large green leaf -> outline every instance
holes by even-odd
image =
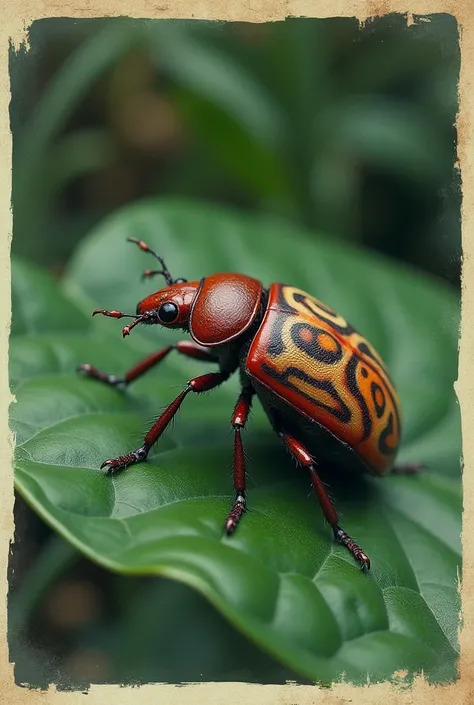
[[[14,316],[19,318],[11,342],[11,373],[16,402],[12,407],[12,423],[17,435],[15,471],[17,489],[45,520],[88,557],[113,570],[129,574],[159,574],[185,582],[205,595],[233,624],[285,665],[308,678],[328,682],[344,675],[354,682],[385,679],[401,668],[439,680],[455,677],[458,619],[457,572],[460,561],[460,421],[453,383],[457,375],[458,299],[445,285],[376,257],[301,231],[283,222],[234,214],[217,208],[180,201],[148,201],[129,207],[105,221],[79,248],[63,285],[77,307],[32,269],[18,266],[14,271]],[[400,459],[425,461],[429,469],[418,477],[358,478],[340,475],[327,479],[347,531],[356,536],[372,559],[372,571],[363,575],[343,547],[335,545],[309,488],[306,474],[292,465],[257,403],[243,440],[249,457],[249,511],[234,537],[223,537],[223,521],[232,499],[230,415],[238,392],[237,378],[206,396],[187,398],[177,420],[145,462],[112,479],[98,469],[103,460],[136,448],[152,418],[178,393],[189,378],[212,367],[173,356],[125,393],[76,376],[74,365],[86,361],[118,375],[145,353],[174,338],[168,331],[136,328],[128,339],[122,341],[120,321],[83,318],[95,306],[132,311],[151,288],[140,280],[140,272],[151,264],[146,255],[125,241],[126,236],[142,237],[164,254],[173,275],[194,279],[215,271],[237,270],[261,278],[264,282],[283,281],[302,287],[340,311],[373,342],[389,366],[401,395],[405,432]]]

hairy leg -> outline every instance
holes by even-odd
[[[368,570],[370,567],[370,560],[360,547],[344,530],[340,525],[338,514],[316,470],[314,461],[302,443],[292,436],[281,431],[279,435],[288,448],[293,457],[302,465],[309,470],[313,489],[316,495],[324,515],[332,528],[335,539],[344,545],[361,565],[362,570]]]
[[[184,399],[190,392],[199,393],[210,390],[218,386],[229,377],[229,373],[225,372],[219,372],[205,374],[190,380],[185,388],[167,408],[161,415],[153,425],[145,437],[143,445],[139,448],[125,455],[112,459],[108,459],[102,463],[101,468],[107,468],[108,473],[113,473],[123,469],[133,464],[144,461],[147,457],[151,448],[163,433],[179,409]]]
[[[250,411],[252,398],[255,392],[251,387],[246,387],[242,391],[236,404],[232,418],[232,424],[234,431],[234,453],[233,464],[235,497],[233,505],[225,523],[225,530],[228,535],[232,534],[235,530],[242,516],[246,509],[245,482],[245,460],[241,435],[241,431],[245,426]]]
[[[211,353],[208,349],[193,342],[184,340],[166,347],[150,355],[126,372],[125,377],[119,377],[99,371],[94,367],[88,363],[82,364],[77,367],[77,371],[81,372],[93,379],[100,381],[109,385],[124,388],[161,362],[171,351],[175,350],[179,353],[187,357],[209,362],[218,362],[217,357]]]

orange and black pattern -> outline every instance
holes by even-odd
[[[343,318],[327,306],[308,294],[294,287],[278,284],[271,284],[265,316],[249,350],[246,364],[249,375],[305,415],[321,424],[341,440],[351,446],[361,459],[376,473],[383,474],[393,465],[398,448],[401,429],[398,397],[384,364],[370,343]]]

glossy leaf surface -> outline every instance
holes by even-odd
[[[439,680],[455,677],[458,620],[457,571],[460,561],[461,499],[460,476],[460,420],[453,384],[457,376],[458,301],[446,286],[379,258],[300,231],[280,221],[240,216],[217,208],[179,201],[146,202],[131,207],[105,221],[80,247],[60,290],[39,271],[22,264],[13,269],[14,315],[10,353],[12,389],[17,399],[10,412],[17,442],[15,466],[17,488],[41,516],[88,557],[113,570],[129,574],[158,574],[181,580],[206,596],[236,627],[288,667],[308,678],[328,682],[342,677],[357,682],[385,679],[401,668]],[[213,367],[173,355],[124,393],[76,375],[73,368],[83,361],[119,375],[147,353],[177,337],[164,330],[138,328],[123,342],[120,321],[88,318],[92,307],[115,308],[133,312],[137,302],[162,282],[140,282],[140,273],[153,262],[124,238],[139,236],[164,255],[172,275],[195,279],[217,271],[239,271],[261,278],[266,285],[278,280],[304,288],[337,310],[370,339],[388,364],[401,396],[405,432],[400,460],[425,461],[429,469],[420,476],[386,478],[326,477],[346,530],[359,541],[371,558],[373,567],[368,576],[361,573],[345,549],[334,544],[303,472],[293,466],[257,403],[243,438],[248,456],[248,511],[234,537],[223,537],[223,522],[232,500],[232,436],[228,422],[238,393],[237,377],[208,395],[188,397],[176,421],[145,462],[112,479],[98,469],[103,460],[136,449],[151,422],[192,377]]]

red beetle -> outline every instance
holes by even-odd
[[[309,470],[313,488],[336,540],[344,544],[363,568],[370,568],[370,559],[340,526],[337,513],[318,475],[315,457],[326,465],[382,475],[392,472],[417,472],[421,463],[394,467],[401,431],[399,403],[396,391],[383,362],[370,343],[336,312],[310,295],[292,286],[274,283],[266,290],[257,279],[234,273],[215,274],[193,282],[172,278],[162,258],[140,240],[128,238],[159,261],[161,270],[145,270],[144,276],[163,275],[167,285],[138,303],[136,315],[99,309],[93,312],[116,318],[131,317],[135,320],[122,329],[125,337],[137,323],[154,324],[187,330],[192,339],[171,345],[151,355],[127,372],[123,378],[102,373],[88,363],[77,368],[93,378],[114,386],[125,387],[161,361],[173,350],[189,357],[218,364],[220,371],[193,378],[152,426],[141,447],[123,456],[107,460],[100,466],[113,473],[145,459],[176,413],[188,393],[208,391],[219,385],[238,369],[242,387],[232,418],[234,433],[234,477],[235,499],[225,523],[226,533],[233,534],[246,508],[244,453],[240,430],[245,426],[254,393],[258,396],[273,428],[297,461]]]

